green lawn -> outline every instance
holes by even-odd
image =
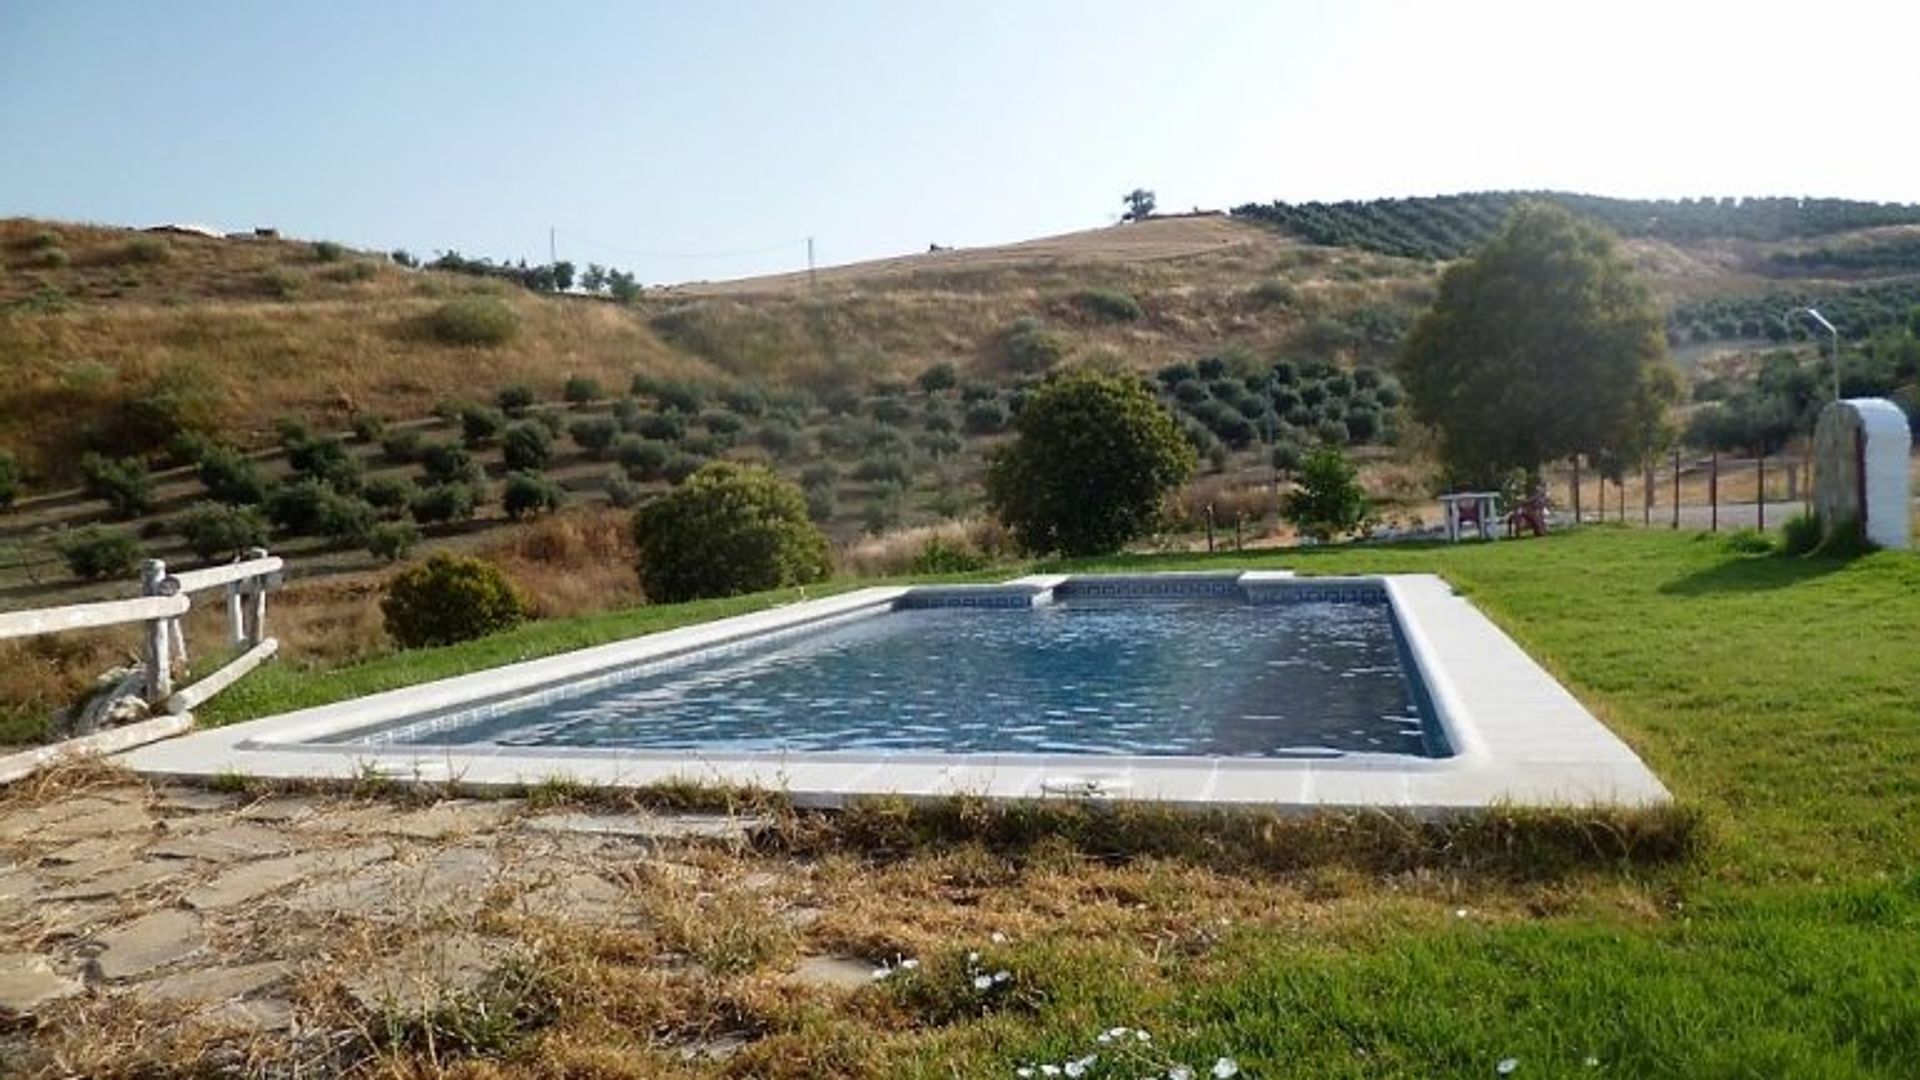
[[[1635,747],[1682,801],[1704,812],[1711,838],[1697,864],[1640,878],[1613,868],[1567,887],[1478,885],[1501,894],[1501,918],[1457,917],[1429,881],[1403,899],[1391,878],[1368,882],[1370,916],[1328,928],[1282,914],[1225,928],[1209,948],[1177,951],[1090,936],[1010,946],[1012,960],[1049,989],[1035,1008],[872,1036],[891,1076],[1009,1075],[1019,1062],[1059,1062],[1097,1048],[1092,1036],[1113,1024],[1151,1028],[1158,1054],[1202,1066],[1230,1054],[1248,1076],[1489,1077],[1509,1058],[1515,1076],[1746,1077],[1920,1076],[1920,556],[1883,552],[1847,563],[1731,554],[1717,538],[1598,528],[1547,539],[1484,545],[1315,550],[1209,557],[1128,557],[1081,564],[1087,569],[1291,566],[1305,572],[1434,571],[1460,587]],[[757,606],[763,597],[544,626],[473,646],[381,660],[333,675],[280,670],[261,675],[220,706],[229,719]],[[1087,1077],[1139,1076],[1151,1060],[1117,1068],[1111,1053]],[[822,1018],[823,1029],[862,1032],[854,1020]]]

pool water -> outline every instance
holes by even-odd
[[[391,745],[475,745],[751,752],[899,752],[1277,757],[1377,753],[1435,757],[1450,752],[1422,715],[1388,605],[1324,602],[1254,605],[1234,601],[1075,599],[1024,609],[927,608],[894,611],[647,664],[611,679],[545,693],[507,708],[443,717],[354,739]]]

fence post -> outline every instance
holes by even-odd
[[[1571,492],[1572,511],[1574,522],[1578,526],[1582,521],[1580,455],[1576,453],[1572,456]]]
[[[238,647],[246,645],[248,641],[245,624],[246,615],[242,600],[242,582],[235,581],[227,584],[226,605],[229,627],[229,638],[231,646]]]
[[[1709,467],[1710,531],[1717,532],[1718,510],[1718,472],[1717,451],[1710,452]]]
[[[1763,532],[1766,528],[1766,501],[1767,497],[1766,488],[1765,455],[1761,454],[1757,459],[1758,473],[1757,518],[1757,529]]]
[[[251,589],[251,615],[248,621],[246,642],[250,645],[259,645],[266,637],[265,625],[267,598],[266,578],[259,576],[247,579],[247,583]],[[269,555],[266,548],[251,548],[244,553],[247,560],[264,559]]]
[[[172,694],[171,674],[170,619],[162,617],[149,620],[147,627],[145,663],[147,667],[146,696],[148,704],[158,706]],[[164,584],[167,579],[166,565],[163,560],[149,559],[142,564],[141,577],[142,595],[150,597],[165,595]]]
[[[1672,521],[1671,528],[1677,530],[1680,525],[1680,491],[1681,487],[1680,464],[1680,454],[1677,449],[1672,452],[1673,481],[1672,486]]]
[[[1654,493],[1655,473],[1651,458],[1644,462],[1643,491],[1643,528],[1650,528],[1651,522],[1651,513],[1654,502]]]

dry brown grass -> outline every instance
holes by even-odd
[[[478,551],[481,556],[502,566],[532,602],[536,615],[545,618],[565,617],[634,606],[644,601],[635,569],[638,558],[629,513],[604,506],[579,507],[541,519]]]
[[[841,571],[859,577],[897,576],[915,572],[916,564],[934,543],[978,555],[987,561],[1000,561],[1013,557],[1012,539],[1000,522],[984,517],[970,517],[861,537],[839,551],[836,561]]]

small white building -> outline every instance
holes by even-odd
[[[1857,524],[1869,541],[1888,550],[1909,548],[1912,516],[1910,468],[1911,434],[1908,419],[1898,405],[1882,397],[1839,400],[1825,407],[1817,420],[1814,439],[1815,508],[1826,530]]]

